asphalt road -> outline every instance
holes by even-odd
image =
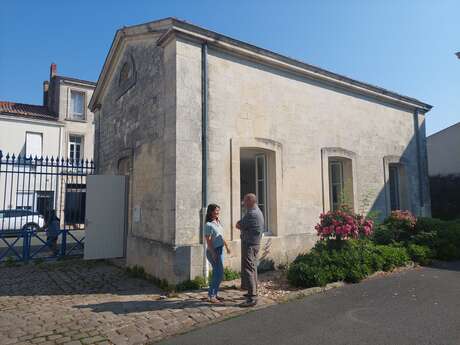
[[[409,344],[420,345],[428,344],[435,345],[460,344],[460,262],[445,264],[439,264],[435,267],[415,269],[382,277],[373,278],[358,284],[350,285],[287,303],[256,311],[179,336],[160,342],[160,344],[195,345],[274,345],[287,344],[338,345],[342,344],[403,345]]]

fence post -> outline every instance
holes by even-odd
[[[61,256],[65,256],[66,252],[67,240],[67,229],[64,228],[64,230],[62,232],[61,252],[60,254]]]
[[[30,238],[30,234],[29,229],[24,229],[22,230],[23,242],[23,261],[24,263],[28,263],[30,255],[30,245],[31,243]]]

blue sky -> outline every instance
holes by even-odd
[[[427,133],[430,134],[460,121],[460,62],[453,53],[460,50],[460,1],[455,0],[343,1],[238,1],[138,1],[134,0],[90,1],[38,1],[4,0],[0,9],[0,99],[27,103],[42,104],[42,82],[48,78],[50,62],[58,63],[58,74],[96,81],[116,30],[121,27],[173,16],[207,28],[338,73],[410,96],[434,105],[434,109],[427,115]]]

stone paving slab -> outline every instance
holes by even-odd
[[[62,262],[14,267],[0,267],[0,344],[49,345],[53,344],[76,345],[105,344],[146,344],[234,315],[248,311],[237,306],[243,301],[242,291],[229,287],[223,289],[220,295],[225,298],[225,305],[212,305],[206,302],[206,290],[182,293],[172,298],[164,298],[162,291],[147,281],[130,277],[122,269],[104,262],[66,261]],[[261,296],[258,308],[274,304],[276,300]]]

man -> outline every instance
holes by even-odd
[[[236,224],[236,228],[240,230],[241,246],[241,287],[249,292],[245,293],[246,301],[239,306],[244,307],[251,307],[257,305],[257,258],[260,246],[260,242],[264,228],[264,218],[262,213],[257,204],[257,200],[255,195],[251,193],[244,196],[243,204],[247,211],[246,215]]]

